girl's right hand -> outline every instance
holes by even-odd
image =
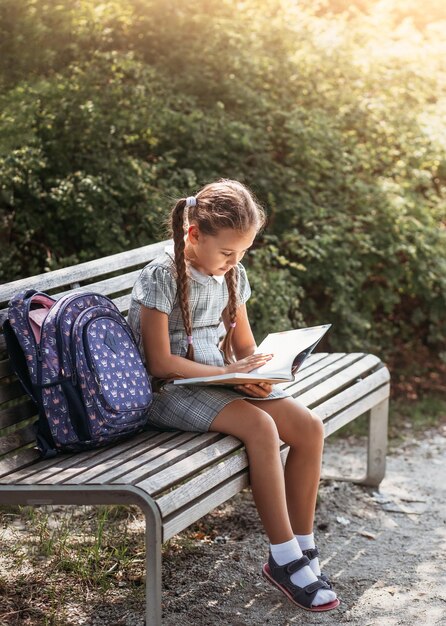
[[[228,365],[224,367],[224,373],[238,373],[249,372],[254,369],[260,367],[270,360],[273,356],[273,354],[254,354],[249,356]]]

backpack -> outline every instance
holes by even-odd
[[[11,364],[25,390],[37,405],[39,416],[36,427],[37,445],[43,458],[48,458],[62,451],[76,452],[113,443],[141,431],[146,424],[152,397],[150,381],[129,325],[111,300],[105,296],[91,292],[73,291],[56,300],[44,293],[27,289],[15,295],[9,303],[8,316],[3,326]]]

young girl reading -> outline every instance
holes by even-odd
[[[250,371],[264,364],[272,355],[254,353],[256,346],[249,322],[245,304],[250,295],[250,286],[241,260],[265,222],[265,214],[248,189],[237,181],[221,180],[203,187],[195,196],[179,200],[171,212],[171,225],[174,247],[145,266],[134,286],[128,317],[151,377],[163,383],[150,408],[150,422],[157,427],[190,431],[217,431],[238,437],[244,444],[249,458],[250,480],[254,499],[270,543],[269,557],[262,570],[264,577],[301,608],[313,611],[324,611],[336,608],[339,602],[327,577],[321,572],[312,529],[323,447],[323,425],[318,417],[282,390],[266,383],[231,387],[172,385],[171,379]],[[290,447],[284,470],[280,458],[280,439]],[[219,327],[222,319],[227,331],[223,342],[219,346]]]

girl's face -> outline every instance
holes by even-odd
[[[206,235],[201,232],[196,224],[191,223],[188,229],[185,252],[187,258],[195,268],[205,274],[219,276],[223,275],[240,261],[243,257],[247,249],[251,247],[257,232],[254,227],[245,233],[241,233],[229,228],[220,230],[217,235]]]

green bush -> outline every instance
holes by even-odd
[[[440,136],[445,107],[438,95],[446,83],[440,4],[433,0],[431,22],[410,4],[336,1],[295,3],[278,0],[186,0],[180,3],[168,0],[59,3],[40,0],[4,0],[0,6],[0,212],[3,226],[0,256],[0,279],[5,281],[131,248],[164,237],[162,222],[173,200],[220,176],[240,179],[250,186],[268,210],[269,224],[257,248],[246,259],[254,289],[249,308],[258,339],[270,330],[331,321],[330,348],[338,350],[372,350],[394,361],[415,354],[446,355],[443,315],[446,301],[445,189],[446,183],[446,147]],[[407,21],[411,5],[416,26]]]

